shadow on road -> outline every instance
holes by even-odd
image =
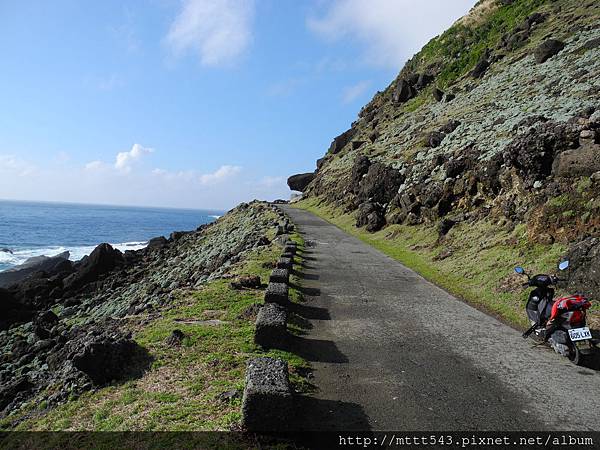
[[[295,336],[291,336],[286,346],[286,349],[291,352],[300,356],[310,362],[346,363],[348,362],[348,358],[341,352],[333,341],[315,339],[311,339]]]
[[[371,429],[368,418],[360,405],[353,403],[320,399],[314,397],[310,395],[303,395],[297,397],[297,421],[298,431],[334,431],[338,430],[351,431],[370,431]]]
[[[300,286],[293,283],[290,283],[290,288],[295,289],[300,292],[305,296],[307,296],[316,297],[321,295],[321,292],[319,288],[315,288]]]
[[[317,307],[311,306],[304,304],[293,303],[289,307],[290,311],[306,319],[311,320],[330,320],[331,318],[328,310],[324,308]]]

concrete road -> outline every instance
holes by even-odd
[[[310,321],[311,330],[293,342],[293,348],[311,362],[317,391],[302,398],[299,429],[315,430],[600,430],[600,372],[575,366],[549,349],[521,339],[520,333],[448,294],[406,267],[310,213],[285,206],[284,210],[291,218],[307,242],[302,288],[308,301],[297,311]]]

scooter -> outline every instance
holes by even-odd
[[[597,342],[592,339],[592,334],[586,323],[586,312],[591,305],[588,299],[580,294],[554,299],[555,291],[553,287],[559,282],[566,281],[555,275],[540,274],[532,276],[521,267],[515,267],[515,273],[527,276],[528,280],[523,286],[535,288],[530,292],[526,307],[526,312],[531,324],[530,328],[523,334],[523,339],[533,335],[537,341],[546,342],[559,354],[566,357],[576,365],[582,365],[585,359],[595,352]],[[562,272],[569,267],[569,260],[560,263],[558,267]]]

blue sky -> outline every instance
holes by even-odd
[[[386,87],[409,57],[432,37],[440,33],[471,8],[476,0],[244,0],[54,1],[0,0],[0,48],[4,61],[0,75],[0,198],[9,199],[226,209],[251,198],[271,199],[290,196],[284,180],[293,173],[312,171],[334,136],[348,128],[360,109],[377,91]]]

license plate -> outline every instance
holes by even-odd
[[[575,342],[575,341],[579,341],[589,339],[593,338],[592,337],[591,333],[588,327],[582,327],[584,328],[570,329],[568,330],[569,332],[570,339]]]

